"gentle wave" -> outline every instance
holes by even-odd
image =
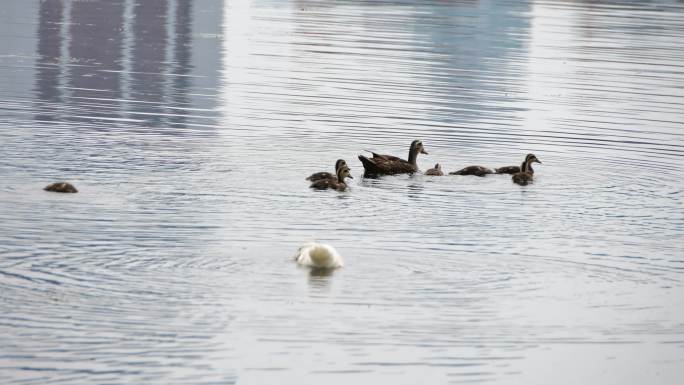
[[[682,85],[684,76],[681,51],[684,7],[678,3],[536,1],[320,2],[194,2],[180,0],[173,2],[9,2],[0,36],[7,44],[0,54],[0,173],[0,376],[9,384],[56,383],[299,383],[308,381],[377,383],[546,382],[544,368],[553,367],[556,382],[576,383],[590,377],[647,384],[657,373],[662,383],[677,383],[682,374],[681,350],[684,330],[672,305],[682,301],[684,219]],[[369,150],[405,157],[413,139],[422,139],[429,154],[417,159],[423,171],[439,162],[447,173],[474,164],[495,167],[520,164],[527,152],[540,158],[532,186],[516,186],[509,175],[429,177],[421,174],[367,179],[357,156]],[[312,240],[330,242],[345,256],[346,268],[332,272],[296,268],[291,258],[299,244]],[[346,159],[354,177],[345,193],[308,190],[307,174],[332,170],[337,158]],[[70,180],[80,189],[79,194],[51,194],[41,188],[56,180]],[[575,362],[588,376],[579,380]]]

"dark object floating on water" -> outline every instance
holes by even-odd
[[[313,182],[323,179],[328,179],[335,178],[338,170],[343,166],[347,166],[346,161],[342,159],[338,159],[335,164],[335,174],[334,174],[327,172],[318,172],[313,174],[306,178],[306,180]]]
[[[337,176],[329,178],[316,180],[309,187],[319,190],[333,189],[338,191],[342,191],[346,190],[347,185],[344,180],[344,179],[348,177],[354,179],[350,174],[350,170],[346,165],[340,167],[337,171]]]
[[[58,182],[49,185],[44,188],[45,191],[57,192],[62,193],[77,193],[78,191],[73,185],[67,182]]]
[[[477,176],[482,177],[488,174],[492,174],[493,172],[492,170],[486,167],[482,166],[478,166],[474,165],[475,166],[469,166],[457,171],[450,172],[449,175],[473,175]]]
[[[531,157],[535,157],[534,154],[527,154],[526,156],[526,160],[520,165],[522,166],[506,166],[499,168],[495,169],[496,173],[499,174],[514,174],[522,171],[524,165],[527,158]],[[528,172],[531,174],[534,174],[534,169],[533,171],[532,167],[530,163]]]
[[[425,173],[425,175],[434,176],[442,176],[444,175],[441,169],[441,165],[438,163],[436,164],[435,164],[434,168],[428,169]]]
[[[520,185],[527,185],[533,181],[533,171],[531,171],[531,162],[541,163],[534,154],[528,154],[525,160],[521,166],[523,170],[517,173],[513,174],[512,179],[513,182]]]
[[[364,177],[375,177],[383,175],[389,175],[413,173],[418,172],[417,157],[419,153],[424,154],[428,154],[424,149],[422,142],[419,140],[414,140],[410,147],[408,161],[399,158],[395,156],[387,155],[381,155],[371,151],[373,157],[370,159],[362,155],[357,156],[364,166]]]

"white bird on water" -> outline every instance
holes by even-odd
[[[334,268],[343,267],[344,263],[343,259],[331,245],[313,242],[308,242],[301,246],[298,250],[294,258],[298,264],[315,268]]]

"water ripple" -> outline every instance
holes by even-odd
[[[0,16],[0,136],[2,140],[0,202],[0,375],[7,384],[151,383],[167,384],[352,382],[441,383],[482,382],[582,382],[677,383],[682,376],[683,327],[681,322],[684,222],[683,54],[684,8],[680,2],[465,1],[295,1],[23,2],[12,0]],[[496,167],[519,164],[530,151],[541,159],[532,186],[515,186],[508,175],[427,177],[421,174],[368,179],[356,157],[367,149],[405,157],[413,139],[422,139],[428,152],[417,160],[423,170],[439,162],[447,173],[472,164]],[[346,257],[346,268],[334,272],[297,269],[289,258],[301,243],[310,240],[330,242]],[[347,192],[310,191],[305,177],[315,171],[331,170],[337,158],[347,159],[354,177]],[[41,188],[58,179],[77,184],[79,194],[51,194]]]

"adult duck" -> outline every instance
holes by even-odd
[[[305,179],[314,182],[321,179],[329,179],[336,178],[337,172],[342,166],[347,166],[347,165],[346,161],[342,159],[338,159],[335,164],[335,172],[334,174],[329,172],[319,172],[312,174],[308,177]]]
[[[364,177],[375,177],[384,175],[407,174],[418,172],[417,159],[418,154],[428,154],[425,150],[420,140],[414,140],[410,145],[408,161],[395,156],[387,155],[383,155],[372,152],[372,159],[362,155],[357,156],[364,166]]]
[[[499,174],[514,174],[522,171],[525,164],[526,161],[527,163],[528,158],[534,158],[536,159],[535,155],[530,153],[531,154],[527,154],[525,159],[521,165],[522,166],[506,166],[498,168],[495,169],[496,173]],[[534,175],[534,171],[530,163],[529,167],[528,172]]]
[[[534,154],[528,154],[525,160],[521,166],[522,170],[512,175],[512,181],[517,184],[522,185],[527,185],[533,181],[533,172],[530,172],[531,168],[531,163],[537,163],[541,164],[541,163]]]
[[[346,190],[347,186],[345,182],[345,178],[353,178],[350,174],[350,169],[346,166],[341,166],[337,171],[337,176],[333,178],[329,178],[321,179],[314,181],[310,186],[310,188],[320,190],[333,189],[338,191],[342,191]]]

